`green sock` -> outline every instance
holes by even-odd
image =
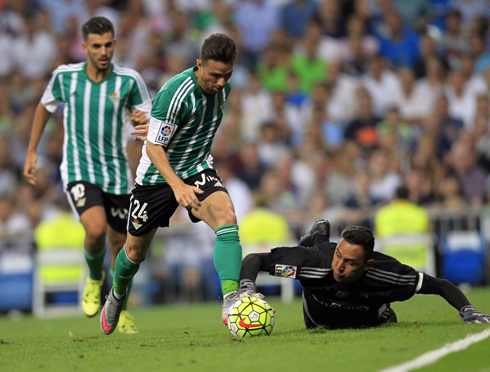
[[[126,296],[125,301],[123,306],[123,310],[127,310],[127,304],[129,296],[129,294],[131,291],[133,281],[131,281],[127,289],[127,292],[128,296]],[[110,273],[110,282],[112,283],[115,281],[113,281],[115,269],[111,266],[109,271]]]
[[[99,252],[95,253],[88,251],[85,246],[83,249],[84,251],[85,260],[88,266],[89,272],[89,277],[94,280],[101,280],[103,273],[103,267],[105,255],[105,247]]]
[[[226,225],[219,228],[215,231],[217,237],[216,240],[214,254],[214,264],[220,279],[223,295],[224,295],[237,290],[239,286],[239,279],[242,261],[242,248],[239,241],[238,225]]]
[[[128,287],[130,286],[132,279],[137,272],[139,268],[140,264],[132,261],[128,258],[124,248],[124,246],[120,251],[116,259],[116,262],[113,279],[113,284],[116,294],[123,296],[127,293]]]

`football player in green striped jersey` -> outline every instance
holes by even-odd
[[[129,214],[127,239],[125,245],[117,257],[113,287],[101,313],[101,329],[106,334],[111,334],[117,325],[122,302],[127,295],[127,287],[145,257],[155,233],[159,227],[168,227],[170,218],[179,206],[186,208],[193,222],[203,221],[216,232],[216,240],[214,254],[214,264],[220,278],[223,296],[222,320],[226,322],[231,300],[238,287],[242,253],[233,203],[226,189],[213,166],[211,151],[212,142],[221,122],[230,90],[230,79],[233,72],[237,49],[235,43],[229,36],[222,34],[213,34],[204,41],[199,58],[194,66],[173,77],[160,89],[153,102],[147,138],[137,172],[136,185],[133,189]]]
[[[125,242],[130,193],[134,181],[130,168],[126,149],[129,126],[147,122],[151,108],[151,98],[139,72],[111,63],[116,44],[112,22],[103,17],[93,17],[82,26],[83,42],[82,46],[88,58],[85,62],[59,66],[54,72],[35,112],[24,172],[24,176],[29,183],[36,185],[36,174],[37,148],[50,115],[56,111],[60,102],[64,102],[64,130],[63,159],[60,167],[63,185],[73,210],[77,213],[85,230],[84,251],[89,273],[82,300],[82,309],[87,316],[94,317],[101,307],[101,289],[105,274],[103,267],[107,240],[112,256],[111,265],[114,269],[116,257]],[[137,330],[131,317],[124,307],[119,330],[123,333],[135,333]]]

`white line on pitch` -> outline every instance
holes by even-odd
[[[450,354],[467,348],[471,345],[490,337],[490,328],[488,328],[479,333],[469,335],[463,339],[447,344],[440,348],[423,354],[416,358],[396,366],[385,369],[379,372],[407,372],[433,363]]]

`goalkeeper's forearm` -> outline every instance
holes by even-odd
[[[423,284],[421,289],[420,289],[419,293],[424,294],[435,294],[439,295],[444,298],[447,302],[459,311],[462,308],[470,304],[469,300],[467,298],[459,288],[449,281],[444,279],[435,278],[429,275],[424,274]]]
[[[254,253],[248,255],[243,259],[242,263],[242,267],[240,275],[240,280],[244,279],[253,281],[254,283],[260,271],[269,271],[269,259],[270,253]]]

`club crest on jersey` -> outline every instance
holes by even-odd
[[[349,296],[350,293],[348,292],[342,291],[338,291],[336,294],[336,296],[340,298],[344,298],[348,296]]]
[[[87,199],[86,197],[81,197],[83,198],[78,198],[76,201],[76,206],[79,207],[84,207]]]
[[[117,92],[113,92],[107,96],[110,101],[114,104],[118,103],[120,101],[121,97],[119,96]]]
[[[156,139],[156,143],[163,145],[168,145],[168,144],[174,133],[176,128],[176,125],[166,123],[162,123],[159,129]]]
[[[287,265],[283,265],[277,264],[275,267],[274,276],[284,277],[289,278],[296,278],[297,268],[296,266]]]
[[[142,224],[138,221],[140,220],[135,219],[131,221],[135,229],[137,230],[142,227]]]

